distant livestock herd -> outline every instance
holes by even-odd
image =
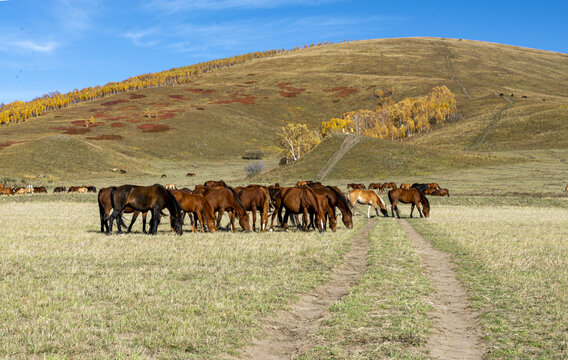
[[[11,195],[30,194],[47,193],[46,187],[35,187],[32,185],[28,185],[24,187],[5,187],[0,183],[0,195]],[[84,185],[82,186],[72,186],[67,189],[63,186],[59,186],[54,188],[53,193],[63,193],[67,192],[72,193],[72,192],[81,193],[96,193],[97,191],[96,186]]]

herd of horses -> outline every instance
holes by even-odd
[[[379,217],[379,208],[384,218],[389,216],[384,202],[374,189],[361,189],[349,184],[352,189],[345,194],[336,186],[326,186],[318,182],[300,181],[293,187],[281,187],[278,183],[268,186],[253,184],[247,186],[231,187],[221,180],[215,181],[211,180],[193,188],[169,189],[159,184],[148,186],[127,185],[106,187],[99,190],[98,198],[101,232],[109,234],[113,232],[113,224],[116,223],[117,233],[122,233],[124,228],[130,233],[137,218],[141,213],[143,222],[142,229],[146,234],[146,217],[151,213],[148,233],[155,234],[165,209],[169,212],[171,231],[181,235],[186,214],[190,218],[193,232],[202,231],[214,232],[221,228],[221,219],[226,212],[230,221],[226,228],[236,232],[235,218],[243,231],[252,231],[248,212],[252,212],[252,230],[256,232],[257,211],[260,215],[259,232],[274,231],[274,221],[277,217],[279,226],[288,231],[290,222],[307,232],[312,228],[324,233],[328,228],[335,232],[337,228],[337,214],[341,211],[341,219],[345,227],[349,229],[353,228],[353,211],[355,203],[369,205],[367,216],[370,217],[370,210],[372,206]],[[408,189],[394,187],[387,193],[391,206],[391,216],[400,218],[398,203],[411,204],[411,217],[416,206],[421,217],[428,217],[430,212],[430,204],[424,193],[429,184],[412,184]],[[133,213],[129,226],[124,223],[122,214]]]
[[[25,187],[5,187],[0,183],[0,195],[9,195],[32,194],[47,193],[46,187],[35,187],[32,185],[28,185]],[[82,186],[72,186],[67,189],[63,186],[59,186],[54,188],[53,193],[63,193],[67,192],[72,193],[72,192],[81,193],[96,193],[97,191],[96,186],[84,185]]]

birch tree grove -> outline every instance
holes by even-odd
[[[295,161],[297,160],[307,152],[321,142],[321,138],[317,132],[309,130],[306,124],[299,124],[289,123],[284,126],[282,126],[276,136],[276,142],[282,150],[283,156],[290,160]]]

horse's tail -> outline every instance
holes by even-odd
[[[110,198],[111,205],[114,210],[115,207],[114,198],[114,194],[116,190],[116,187],[112,187],[111,189]]]
[[[104,232],[104,227],[106,223],[108,228],[108,226],[105,211],[104,207],[101,200],[101,193],[102,189],[100,189],[98,193],[97,199],[98,201],[99,210],[101,225],[101,232]]]
[[[346,197],[348,201],[349,207],[352,209],[354,209],[354,205],[351,198],[350,193],[351,195],[351,191],[348,191],[346,195]]]

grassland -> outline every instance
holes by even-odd
[[[487,204],[463,206],[440,205],[435,208],[429,221],[413,222],[413,226],[437,247],[452,254],[457,264],[461,280],[469,290],[473,307],[480,313],[479,320],[483,328],[485,340],[489,350],[486,356],[491,359],[565,359],[568,354],[567,317],[565,309],[568,298],[568,226],[568,210],[564,207],[545,206],[533,203],[513,206],[491,206]]]

